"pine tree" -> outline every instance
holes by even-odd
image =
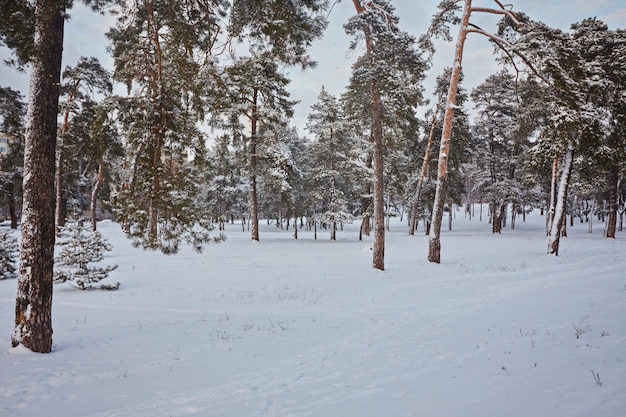
[[[503,71],[489,77],[480,85],[472,91],[472,98],[479,113],[474,126],[474,133],[480,142],[474,150],[475,154],[476,164],[482,171],[479,175],[485,179],[481,185],[481,194],[487,197],[491,203],[491,220],[493,233],[500,233],[504,223],[508,205],[512,204],[513,213],[522,205],[522,178],[520,177],[523,154],[528,150],[527,137],[521,138],[517,136],[518,123],[518,100],[516,88],[516,81],[513,75]]]
[[[509,28],[524,28],[524,16],[516,14],[497,0],[493,1],[497,7],[493,8],[472,8],[472,0],[463,0],[463,10],[460,18],[456,14],[460,9],[457,0],[443,0],[439,6],[441,12],[435,15],[428,31],[421,39],[421,43],[427,48],[434,52],[431,37],[442,37],[447,40],[451,40],[448,24],[452,23],[460,24],[455,50],[454,59],[446,103],[446,108],[440,144],[435,200],[433,205],[432,224],[429,237],[429,247],[428,260],[439,264],[441,257],[441,248],[440,233],[448,182],[448,164],[458,88],[461,75],[465,42],[469,33],[476,33],[488,37],[500,48],[506,48],[509,57],[518,56],[533,69],[528,60],[517,48],[513,48],[511,44],[503,34],[499,36],[488,32],[471,23],[470,19],[475,12],[499,15],[509,24]]]
[[[10,88],[0,87],[0,132],[13,138],[13,142],[10,144],[8,153],[0,157],[0,200],[4,207],[8,207],[11,220],[11,228],[16,229],[18,225],[17,209],[20,205],[22,193],[22,183],[23,179],[22,174],[24,159],[23,122],[26,111],[26,107],[23,101],[23,96],[18,92]]]
[[[195,177],[199,172],[205,145],[205,136],[197,126],[205,116],[208,104],[204,97],[213,90],[217,74],[215,53],[228,3],[222,0],[177,2],[154,0],[145,0],[126,4],[120,8],[117,26],[108,32],[115,64],[114,78],[127,86],[130,97],[118,98],[119,120],[126,139],[127,151],[127,181],[115,197],[115,209],[134,245],[171,254],[177,252],[182,241],[191,244],[195,250],[201,250],[206,243],[224,239],[221,235],[213,237],[210,215],[201,211],[202,203],[197,196],[201,193]],[[189,152],[198,157],[189,163],[187,156]]]
[[[17,239],[7,232],[0,232],[0,280],[14,277],[14,274],[16,270],[15,265],[15,256],[18,252],[18,243]]]
[[[365,44],[365,55],[354,64],[351,84],[365,97],[370,117],[370,139],[372,144],[373,180],[373,208],[375,233],[372,266],[376,269],[384,270],[385,235],[384,178],[385,132],[392,132],[393,122],[384,124],[394,119],[397,123],[410,125],[415,115],[411,113],[421,100],[421,82],[427,65],[416,48],[416,40],[398,28],[399,19],[395,14],[395,9],[388,0],[361,1],[352,0],[357,14],[344,26],[348,34],[356,37],[351,47],[355,48],[362,39]]]
[[[66,1],[58,0],[43,0],[37,2],[32,11],[34,30],[28,34],[21,34],[26,37],[33,33],[31,54],[27,56],[32,68],[28,107],[26,121],[23,197],[22,233],[15,324],[11,342],[14,347],[21,343],[27,348],[35,352],[47,353],[52,350],[52,278],[54,258],[54,182],[57,118],[64,25]]]
[[[82,221],[72,220],[62,227],[56,244],[60,249],[59,255],[56,259],[56,266],[54,276],[54,283],[58,284],[67,282],[78,289],[83,290],[98,288],[108,290],[117,290],[121,283],[92,285],[108,277],[109,273],[117,268],[117,265],[107,266],[90,266],[91,263],[103,261],[105,251],[111,251],[112,247],[106,238],[99,231],[90,231],[84,226]]]
[[[354,217],[349,207],[350,189],[350,183],[356,179],[354,162],[352,153],[355,144],[345,117],[337,99],[322,87],[317,102],[312,105],[311,110],[308,116],[307,129],[313,134],[314,139],[310,146],[310,151],[312,156],[310,176],[311,182],[309,190],[313,195],[313,200],[317,208],[314,220],[330,226],[331,234],[331,240],[336,240],[337,223],[351,223]]]
[[[88,141],[90,134],[92,120],[85,120],[85,116],[95,116],[93,109],[96,94],[110,95],[112,91],[112,85],[109,73],[102,67],[97,58],[92,58],[81,57],[74,67],[67,66],[62,75],[61,99],[59,109],[62,118],[56,155],[56,172],[55,176],[56,198],[55,223],[57,227],[61,227],[65,224],[66,206],[70,193],[68,189],[77,188],[74,184],[65,184],[65,178],[72,178],[76,181],[80,181],[81,173],[74,173],[71,167],[82,166],[77,160],[83,158],[80,151],[91,145]],[[82,126],[73,126],[75,118],[82,118]],[[80,195],[75,197],[80,199]]]
[[[308,50],[314,40],[321,37],[327,24],[324,13],[329,3],[325,0],[314,0],[303,2],[295,2],[280,0],[235,0],[233,4],[229,28],[231,33],[235,38],[248,44],[248,53],[237,52],[233,60],[234,65],[228,69],[228,83],[231,87],[231,110],[239,113],[238,117],[243,117],[247,120],[249,136],[244,143],[247,155],[247,166],[249,182],[249,214],[251,226],[251,240],[259,241],[259,198],[257,192],[258,159],[262,137],[259,133],[262,128],[267,131],[279,129],[281,120],[284,116],[290,117],[293,111],[294,102],[288,100],[289,95],[285,88],[289,81],[282,73],[281,65],[292,66],[299,66],[303,69],[312,67],[316,64],[308,54]]]

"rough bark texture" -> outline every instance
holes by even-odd
[[[250,143],[248,151],[249,179],[249,204],[251,228],[251,240],[259,241],[258,210],[257,183],[257,148],[257,119],[256,119],[258,91],[255,88],[253,95],[253,103],[251,125],[251,132]]]
[[[492,204],[492,212],[493,210],[492,219],[492,234],[500,234],[502,230],[503,226],[503,222],[506,211],[505,212],[506,203],[503,201],[494,201]]]
[[[64,17],[64,1],[40,0],[36,4],[35,18],[34,53],[31,63],[32,68],[27,117],[24,168],[22,234],[16,308],[15,326],[12,336],[12,344],[15,348],[20,343],[34,352],[46,353],[52,351],[52,308],[55,231],[55,156],[61,61],[63,44]]]
[[[617,167],[613,167],[610,171],[608,181],[609,196],[608,207],[608,215],[606,237],[609,238],[615,238],[615,234],[617,226],[618,197],[618,187],[619,173]]]
[[[441,249],[440,236],[444,205],[445,196],[446,196],[448,169],[448,159],[456,99],[462,68],[462,61],[464,45],[467,35],[469,20],[471,13],[471,0],[465,0],[464,10],[455,51],[455,55],[445,112],[443,129],[440,147],[438,166],[438,176],[429,237],[429,246],[428,261],[440,264]]]
[[[570,142],[567,149],[563,164],[563,168],[560,180],[554,213],[554,217],[550,226],[550,233],[548,245],[548,254],[553,254],[558,256],[559,246],[562,228],[564,223],[567,194],[573,162],[573,144]]]
[[[373,116],[372,137],[374,148],[374,156],[373,160],[374,164],[374,234],[373,261],[372,265],[374,269],[384,270],[385,235],[384,212],[384,178],[383,176],[384,150],[382,130],[382,105],[381,100],[376,83],[372,83],[373,109]]]

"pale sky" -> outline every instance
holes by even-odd
[[[330,92],[338,96],[343,92],[348,81],[355,52],[349,50],[350,39],[343,30],[343,25],[354,13],[353,1],[343,0],[332,9],[329,26],[324,38],[314,44],[311,54],[318,63],[317,68],[303,72],[296,70],[290,70],[292,99],[301,100],[297,106],[293,123],[305,134],[304,125],[311,106],[316,100],[322,85]],[[526,12],[533,20],[542,21],[551,26],[566,30],[571,24],[589,17],[597,17],[613,28],[626,27],[626,2],[621,0],[506,0],[514,5],[514,10]],[[66,25],[63,69],[67,65],[75,65],[80,56],[96,56],[105,67],[112,68],[112,60],[106,52],[107,41],[104,35],[114,20],[110,17],[102,17],[87,10],[76,2],[77,6],[71,12],[72,18]],[[466,44],[463,66],[465,77],[464,87],[469,91],[498,70],[488,41],[479,35],[470,34]],[[440,0],[397,0],[392,2],[396,7],[402,29],[417,37],[425,31]],[[452,64],[453,43],[440,45],[433,61],[433,67],[426,85],[425,97],[431,97],[434,78],[441,73],[443,68]],[[20,90],[26,97],[28,93],[28,75],[18,74],[12,69],[0,65],[0,85]],[[474,23],[486,30],[495,30],[496,17],[477,16],[473,18]],[[490,0],[474,0],[474,6],[494,7],[495,3]],[[7,50],[0,50],[0,58],[7,58]],[[455,38],[458,30],[453,27],[451,33]]]

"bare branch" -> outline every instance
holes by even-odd
[[[540,73],[530,61],[528,58],[515,49],[515,47],[509,42],[497,36],[483,30],[476,26],[472,24],[470,29],[468,29],[468,33],[477,33],[487,37],[490,39],[511,58],[512,58],[511,53],[520,58],[524,63],[537,77],[543,81],[548,85],[551,86],[551,82]],[[517,72],[520,72],[515,65],[513,58],[511,60]]]
[[[503,15],[511,18],[517,26],[523,26],[523,24],[517,17],[515,13],[509,10],[502,9],[502,10],[495,9],[482,7],[471,8],[472,13],[477,12],[493,14],[499,15]]]

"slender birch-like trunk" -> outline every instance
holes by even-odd
[[[567,194],[569,183],[569,179],[571,174],[573,162],[573,143],[569,141],[563,164],[563,169],[559,183],[558,192],[554,213],[554,217],[550,226],[550,230],[551,232],[548,238],[548,254],[553,254],[558,257],[559,246],[566,206]]]
[[[417,227],[417,216],[419,209],[419,204],[426,174],[430,160],[430,156],[433,142],[439,108],[441,104],[440,100],[435,107],[433,117],[431,121],[431,126],[420,175],[414,197],[411,214],[411,218],[409,230],[409,235],[414,235]]]
[[[90,208],[92,223],[92,230],[95,231],[97,230],[97,203],[99,195],[100,190],[104,181],[104,163],[101,159],[98,166],[98,172],[96,181],[91,195]]]

